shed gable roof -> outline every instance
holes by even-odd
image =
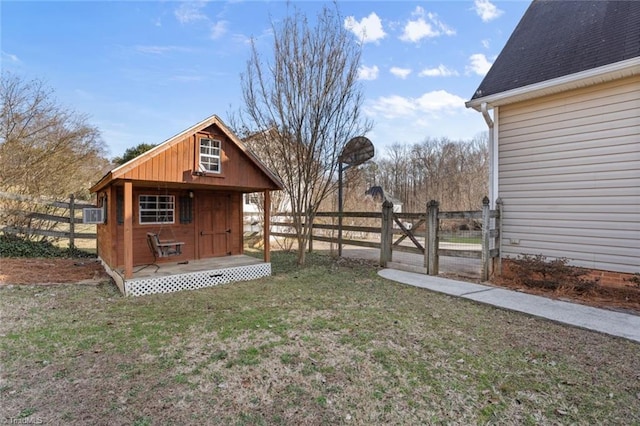
[[[244,164],[253,164],[266,178],[266,182],[270,182],[273,188],[282,189],[282,185],[276,175],[272,172],[250,151],[246,148],[242,142],[215,114],[194,125],[180,133],[168,139],[150,150],[115,168],[108,173],[90,189],[94,192],[104,187],[116,179],[129,179],[131,172],[142,165],[151,161],[155,158],[170,150],[175,146],[184,143],[185,139],[199,132],[215,126],[231,141],[236,148],[248,162]],[[187,168],[190,164],[183,164]]]
[[[472,100],[551,80],[634,58],[640,57],[640,1],[570,1],[534,0],[525,13],[500,54],[474,94]]]

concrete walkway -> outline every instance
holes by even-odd
[[[544,318],[561,323],[628,339],[640,343],[640,316],[591,307],[583,305],[550,299],[543,297],[491,286],[483,285],[391,269],[383,269],[379,273],[383,278],[410,285],[495,306]]]

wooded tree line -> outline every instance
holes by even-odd
[[[108,170],[110,164],[106,157],[106,150],[99,131],[95,126],[89,124],[86,116],[64,107],[57,103],[52,91],[39,80],[27,81],[8,73],[3,73],[0,80],[0,190],[16,194],[65,198],[72,193],[81,198],[87,199],[89,195],[88,188]]]
[[[37,225],[34,214],[64,215],[60,208],[40,202],[44,199],[61,201],[73,194],[79,199],[90,200],[89,187],[99,179],[109,168],[110,164],[106,157],[106,151],[98,129],[88,123],[87,117],[58,104],[51,91],[39,80],[27,81],[8,73],[2,73],[0,80],[0,194],[9,193],[8,197],[0,197],[0,225],[24,229],[35,227],[46,229],[55,226],[54,222],[42,221]]]
[[[486,133],[482,133],[470,140],[453,140],[446,138],[427,138],[422,143],[408,144],[394,143],[375,159],[357,169],[348,171],[346,179],[345,208],[352,211],[359,210],[366,191],[373,186],[380,186],[386,194],[400,201],[404,212],[421,212],[425,210],[427,201],[434,200],[440,201],[440,208],[446,210],[478,210],[481,206],[481,200],[488,192],[488,182],[489,160]]]

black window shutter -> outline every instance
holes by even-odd
[[[116,196],[116,216],[117,224],[124,224],[124,198],[123,193],[117,191]]]
[[[193,199],[188,196],[182,196],[179,199],[180,224],[187,224],[192,223],[193,217]]]

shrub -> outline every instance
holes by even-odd
[[[67,257],[71,258],[86,257],[94,257],[93,254],[74,248],[60,248],[54,245],[49,241],[45,240],[39,241],[32,241],[12,234],[2,233],[0,236],[0,257],[25,257],[29,258],[40,257]]]
[[[627,281],[632,283],[635,287],[640,288],[640,273],[635,273],[631,278],[627,279]]]
[[[514,281],[527,287],[557,290],[563,289],[572,290],[578,293],[585,293],[595,288],[598,284],[598,279],[591,279],[584,277],[589,273],[588,269],[568,265],[569,260],[565,258],[557,258],[549,261],[545,256],[539,254],[537,255],[520,255],[511,261],[510,268],[514,276]]]

